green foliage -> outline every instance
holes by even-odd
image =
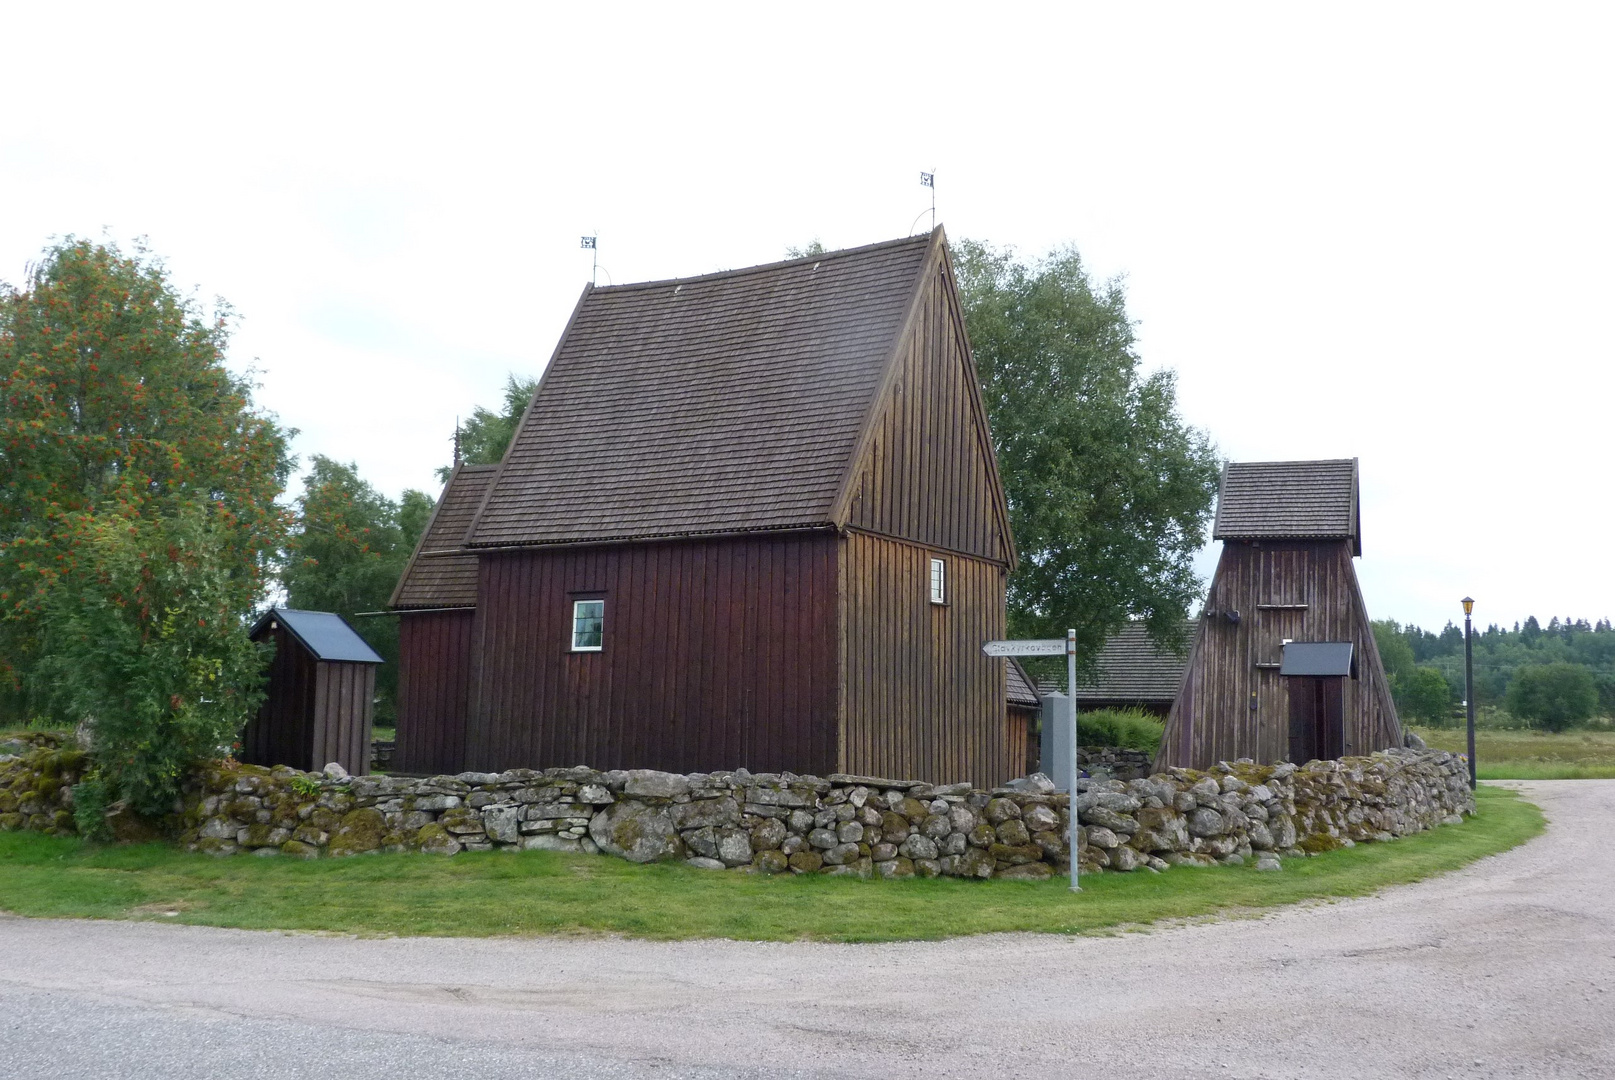
[[[1119,927],[1262,909],[1323,898],[1366,895],[1392,885],[1427,879],[1520,844],[1543,831],[1543,814],[1513,791],[1482,787],[1475,818],[1387,843],[1370,843],[1286,862],[1282,874],[1265,874],[1248,867],[1173,868],[1163,873],[1109,873],[1084,878],[1082,894],[1071,895],[1062,876],[1043,883],[981,882],[949,878],[871,881],[813,875],[714,873],[676,864],[638,865],[607,857],[546,852],[382,855],[347,859],[215,858],[156,844],[101,846],[29,832],[0,833],[0,909],[24,916],[146,919],[226,927],[389,935],[476,936],[601,933],[653,939],[818,940],[852,942],[935,939],[992,932],[1114,933]]]
[[[1128,617],[1144,618],[1157,641],[1168,641],[1201,591],[1191,563],[1204,539],[1219,476],[1219,460],[1206,434],[1183,423],[1176,410],[1174,374],[1165,370],[1143,375],[1121,284],[1114,281],[1095,287],[1074,249],[1058,250],[1034,266],[1018,262],[1013,252],[965,240],[954,251],[966,321],[979,372],[1021,562],[1008,587],[1010,629],[1014,636],[1055,637],[1077,628],[1081,656],[1090,660]]]
[[[1154,755],[1158,751],[1164,732],[1164,724],[1161,719],[1137,708],[1078,711],[1078,743],[1083,746],[1108,746],[1129,748]]]
[[[67,559],[45,603],[39,674],[50,713],[68,725],[87,719],[92,729],[92,767],[84,786],[83,822],[93,832],[99,821],[94,808],[122,801],[145,815],[171,811],[185,773],[197,761],[226,753],[262,697],[261,682],[266,655],[248,639],[244,621],[257,595],[256,580],[231,562],[232,526],[224,509],[179,502],[167,513],[149,514],[132,499],[101,513],[79,513],[68,520]]]
[[[435,500],[427,493],[413,489],[406,489],[398,504],[397,521],[401,536],[401,546],[407,551],[413,551],[424,532],[435,507]]]
[[[304,775],[293,776],[290,782],[291,789],[298,795],[305,797],[313,797],[319,795],[321,788],[320,782],[315,778]]]
[[[801,247],[791,246],[786,249],[786,259],[795,259],[819,256],[826,253],[826,249],[821,241],[816,237]]]
[[[1559,662],[1524,666],[1516,670],[1507,690],[1506,707],[1513,716],[1533,721],[1538,726],[1549,731],[1562,731],[1573,723],[1591,718],[1598,703],[1598,693],[1592,672],[1582,665]]]
[[[1446,678],[1434,668],[1415,666],[1391,678],[1398,709],[1404,719],[1420,721],[1436,726],[1443,726],[1452,722],[1453,695]]]
[[[538,385],[538,380],[521,378],[512,373],[507,376],[501,408],[496,412],[481,406],[475,407],[472,416],[460,426],[461,459],[468,464],[495,464],[501,460]],[[446,483],[452,471],[450,466],[437,469],[439,480]]]
[[[67,238],[47,250],[22,289],[0,288],[0,684],[13,690],[6,703],[15,711],[29,707],[15,696],[39,660],[47,601],[89,514],[171,514],[179,504],[215,506],[207,527],[228,572],[256,588],[279,545],[285,524],[275,502],[291,469],[284,430],[252,405],[250,384],[226,369],[229,309],[220,301],[210,316],[176,292],[162,263],[140,247],[127,257],[115,246]]]
[[[1526,666],[1560,663],[1577,664],[1590,670],[1597,698],[1594,715],[1615,716],[1615,627],[1605,618],[1593,623],[1583,620],[1554,618],[1544,627],[1533,617],[1509,629],[1493,624],[1475,632],[1473,647],[1475,695],[1479,707],[1504,704],[1515,673]],[[1399,626],[1393,622],[1376,625],[1376,639],[1380,639],[1379,625],[1388,625],[1412,650],[1419,666],[1434,668],[1446,678],[1454,701],[1464,697],[1464,653],[1462,628],[1450,623],[1438,634],[1411,625]]]
[[[296,519],[282,575],[289,607],[334,612],[348,619],[358,633],[387,661],[377,672],[376,720],[388,723],[396,714],[398,631],[396,619],[388,617],[353,618],[357,613],[384,610],[409,557],[420,534],[431,511],[431,497],[417,491],[406,491],[401,504],[394,503],[358,476],[357,467],[316,455],[297,503]]]
[[[1414,669],[1416,662],[1412,647],[1402,634],[1399,624],[1393,620],[1375,620],[1370,624],[1385,672],[1394,680],[1405,675]]]

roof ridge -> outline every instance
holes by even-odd
[[[923,234],[915,234],[905,237],[766,263],[712,272],[705,274],[625,283],[621,285],[596,286],[592,292],[599,294],[630,291],[728,278],[774,270],[793,264],[806,262],[810,260],[821,261],[844,258],[908,244],[929,244],[936,230]]]
[[[1355,457],[1339,458],[1305,459],[1245,461],[1228,461],[1229,466],[1297,465],[1348,464],[1355,462]]]

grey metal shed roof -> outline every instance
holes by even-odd
[[[1344,539],[1352,541],[1354,553],[1361,556],[1361,541],[1357,459],[1274,462],[1229,462],[1225,467],[1220,484],[1213,539]]]
[[[363,640],[341,616],[333,613],[280,608],[272,608],[258,619],[250,634],[254,639],[276,619],[285,626],[318,660],[339,662],[384,663],[383,659]]]
[[[1354,646],[1352,642],[1290,642],[1284,644],[1280,675],[1331,677],[1351,675]]]

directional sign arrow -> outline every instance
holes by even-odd
[[[982,649],[983,653],[989,656],[1058,656],[1066,654],[1067,642],[1063,639],[1038,639],[1036,640],[1006,640],[990,641],[983,644]]]

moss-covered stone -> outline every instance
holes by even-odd
[[[383,815],[372,806],[351,811],[343,817],[330,839],[328,849],[331,856],[345,856],[380,850],[386,830]]]
[[[461,844],[439,824],[433,823],[422,827],[416,833],[415,842],[422,851],[427,853],[451,855],[461,850]]]
[[[1319,832],[1309,834],[1299,839],[1297,846],[1309,854],[1315,854],[1338,849],[1347,845],[1341,839],[1326,833]]]

